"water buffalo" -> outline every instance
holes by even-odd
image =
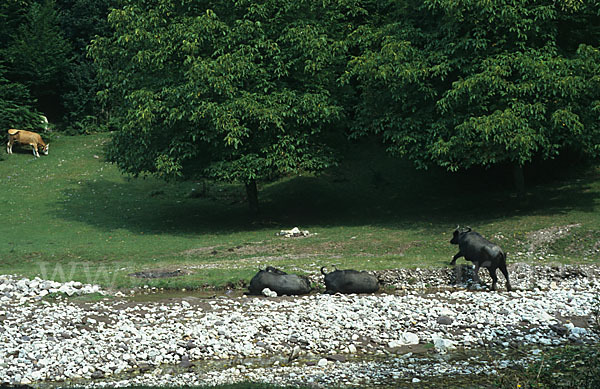
[[[506,264],[506,253],[497,245],[489,241],[469,227],[463,230],[457,227],[450,242],[459,246],[459,252],[453,258],[450,265],[454,265],[458,258],[463,257],[475,265],[474,276],[476,282],[480,282],[478,274],[479,268],[483,267],[487,268],[493,281],[491,290],[496,290],[497,278],[496,271],[499,267],[506,280],[506,287],[508,291],[512,290],[509,280]]]
[[[321,272],[325,277],[326,293],[333,294],[338,292],[346,294],[353,293],[371,293],[376,292],[379,288],[379,283],[377,278],[373,275],[365,271],[347,270],[338,270],[336,267],[335,271],[329,273],[325,273],[325,267],[321,267]]]
[[[293,274],[288,274],[271,266],[267,266],[265,270],[260,270],[251,280],[248,288],[251,295],[260,295],[265,287],[275,292],[279,295],[300,295],[309,293],[311,291],[310,280],[306,277]]]

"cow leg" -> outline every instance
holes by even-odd
[[[7,142],[7,152],[8,154],[12,154],[12,144],[9,140],[9,142]]]
[[[512,288],[510,284],[507,268],[505,263],[501,263],[499,266],[500,269],[504,276],[506,281],[506,285],[507,291],[512,291]]]
[[[33,144],[30,146],[32,146],[32,150],[34,157],[38,158],[39,156],[40,158],[39,152],[38,154],[37,146]]]
[[[496,290],[497,281],[496,268],[488,267],[488,271],[492,279],[492,285],[490,290],[494,291],[495,290]]]

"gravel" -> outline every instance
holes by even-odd
[[[518,263],[509,269],[514,292],[489,292],[470,289],[470,268],[397,270],[377,273],[388,293],[372,295],[337,295],[313,294],[301,297],[249,297],[181,298],[151,302],[136,302],[118,293],[96,302],[80,302],[73,298],[43,299],[48,293],[63,293],[70,296],[92,293],[112,294],[95,286],[72,282],[64,284],[38,279],[31,280],[0,274],[0,384],[44,386],[49,385],[67,386],[75,384],[93,387],[139,385],[210,385],[247,381],[326,386],[371,386],[418,382],[437,376],[491,374],[512,366],[526,364],[539,357],[544,347],[598,342],[594,319],[599,306],[600,270],[597,266],[533,266]],[[500,354],[491,361],[478,351],[483,348],[497,350]],[[513,349],[525,350],[521,359],[509,355]],[[464,358],[444,358],[460,351]]]

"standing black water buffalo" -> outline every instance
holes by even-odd
[[[496,290],[497,278],[496,271],[499,267],[506,280],[506,287],[508,291],[512,291],[509,279],[506,264],[506,255],[500,247],[484,238],[478,233],[473,231],[468,226],[466,230],[461,230],[457,226],[450,243],[459,245],[459,252],[453,258],[450,265],[454,265],[458,258],[463,257],[467,260],[473,262],[475,266],[475,281],[480,282],[478,274],[479,268],[483,267],[487,268],[493,281],[491,290]]]
[[[365,271],[347,270],[338,270],[328,273],[324,271],[325,267],[321,267],[321,272],[325,277],[326,293],[333,294],[338,292],[347,294],[352,293],[371,293],[376,292],[379,288],[379,283],[377,278],[373,275]]]
[[[254,295],[260,295],[265,287],[275,292],[279,295],[297,295],[306,294],[311,291],[310,280],[306,277],[293,274],[288,274],[271,266],[267,266],[265,270],[260,270],[251,280],[249,286],[249,294]]]

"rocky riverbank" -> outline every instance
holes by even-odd
[[[314,294],[302,297],[233,297],[197,298],[192,295],[180,298],[140,303],[119,295],[93,302],[79,302],[69,298],[49,301],[43,296],[56,292],[71,295],[102,292],[97,286],[22,279],[12,276],[0,276],[0,383],[39,386],[81,384],[92,386],[215,384],[242,381],[256,381],[283,384],[306,384],[322,387],[335,385],[360,386],[396,385],[400,383],[417,383],[434,375],[491,374],[515,364],[523,364],[536,358],[542,348],[574,343],[595,343],[600,339],[595,331],[595,313],[600,305],[600,272],[597,266],[536,267],[518,264],[510,268],[514,292],[488,292],[466,289],[470,270],[426,269],[389,271],[377,274],[384,283],[386,292],[374,295],[330,295]],[[493,361],[469,351],[483,349],[497,351]],[[515,349],[527,350],[520,359],[510,355]],[[459,352],[464,358],[444,358]]]

